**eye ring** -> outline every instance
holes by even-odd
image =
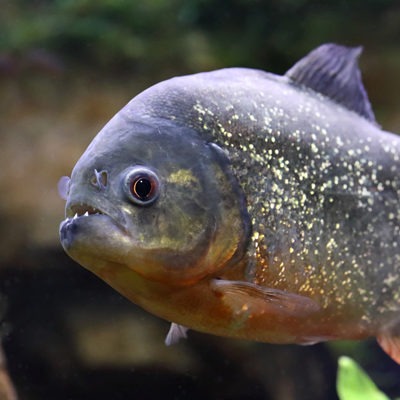
[[[158,176],[151,170],[145,167],[139,166],[130,170],[126,176],[124,186],[125,191],[128,199],[136,205],[145,206],[152,204],[158,197],[160,192],[160,182]]]

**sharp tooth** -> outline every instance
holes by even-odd
[[[84,215],[85,216],[89,216],[89,214],[87,210]]]

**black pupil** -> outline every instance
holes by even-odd
[[[150,194],[152,190],[152,185],[151,181],[147,178],[141,178],[137,179],[134,184],[134,193],[138,198],[142,200],[146,200]]]

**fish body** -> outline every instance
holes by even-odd
[[[74,168],[68,190],[65,221],[60,226],[61,243],[68,254],[138,305],[174,324],[214,334],[275,343],[309,343],[333,339],[357,339],[375,335],[384,349],[396,360],[400,361],[398,339],[400,311],[399,273],[400,269],[400,137],[380,129],[376,122],[360,77],[357,61],[360,50],[324,44],[301,60],[283,76],[250,69],[234,68],[174,78],[160,83],[139,94],[112,119],[95,138]]]

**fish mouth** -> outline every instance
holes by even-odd
[[[67,243],[72,243],[73,239],[78,231],[80,226],[80,231],[82,228],[82,226],[86,226],[98,220],[106,218],[108,221],[113,219],[101,210],[99,208],[80,202],[80,203],[69,205],[66,209],[66,218],[61,222],[60,227],[60,235],[61,241],[63,245]]]
[[[66,209],[66,218],[61,222],[59,230],[60,239],[64,249],[68,249],[76,243],[83,241],[89,243],[91,237],[94,241],[96,237],[104,236],[104,232],[112,232],[119,235],[126,235],[126,227],[124,227],[123,222],[119,219],[117,215],[110,214],[97,207],[83,202],[69,204]]]

